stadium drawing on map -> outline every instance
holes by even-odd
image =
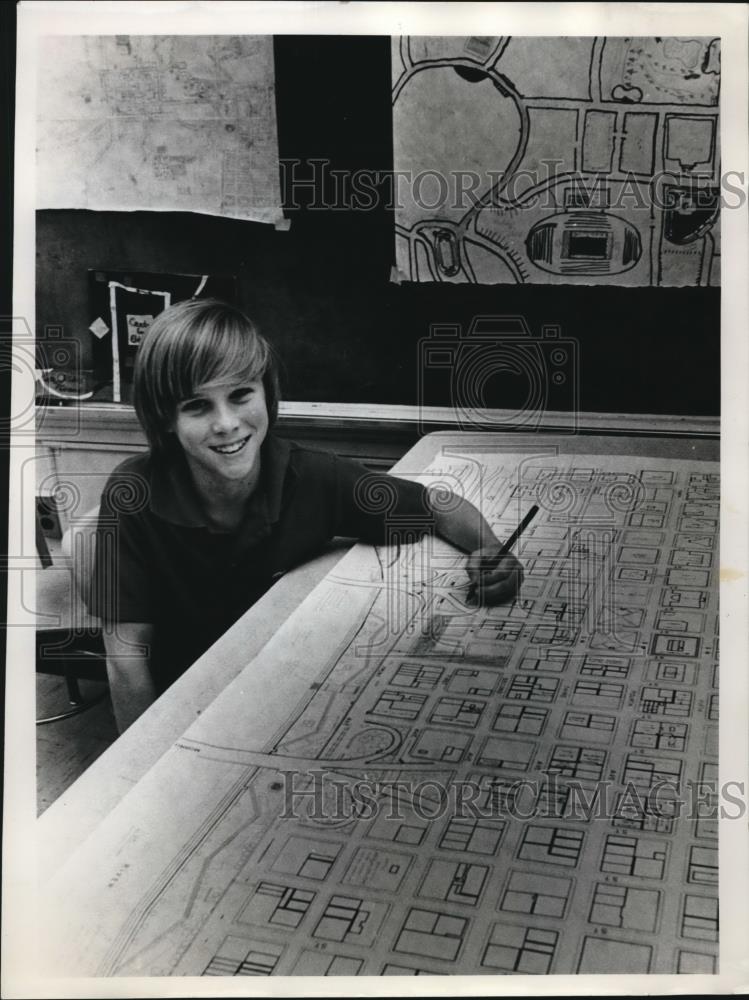
[[[636,286],[707,286],[719,284],[721,187],[719,136],[720,49],[718,38],[630,37],[403,37],[392,41],[394,168],[408,179],[399,185],[396,206],[396,260],[400,280],[430,282],[596,284]]]

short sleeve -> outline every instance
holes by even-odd
[[[90,585],[87,596],[87,602],[90,612],[106,622],[135,622],[152,623],[155,619],[153,596],[153,572],[149,565],[148,554],[150,546],[142,508],[146,504],[142,497],[147,494],[144,479],[134,473],[115,470],[106,485],[101,498],[98,522],[94,536],[95,544]]]
[[[385,544],[399,540],[414,540],[433,529],[433,519],[426,488],[421,484],[384,473],[373,472],[355,461],[336,457],[335,467],[336,489],[336,508],[335,531],[338,535],[357,538],[371,544]]]

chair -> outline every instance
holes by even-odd
[[[96,509],[77,519],[63,536],[60,559],[54,562],[45,541],[40,547],[40,532],[37,530],[37,544],[42,568],[37,574],[37,612],[40,618],[36,633],[36,670],[40,673],[63,676],[71,708],[67,710],[38,720],[37,726],[63,720],[87,710],[107,697],[107,690],[92,698],[83,698],[78,681],[84,679],[106,681],[106,658],[100,621],[89,613],[85,605],[86,582],[90,578],[95,544],[95,531],[98,513]]]

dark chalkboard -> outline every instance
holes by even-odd
[[[720,411],[720,291],[714,288],[682,289],[506,285],[396,284],[389,279],[394,255],[393,217],[385,180],[373,207],[335,210],[310,206],[311,192],[295,182],[313,175],[324,176],[323,200],[334,198],[334,171],[384,173],[392,169],[392,122],[390,104],[390,39],[382,37],[280,37],[275,40],[278,127],[283,187],[290,229],[189,213],[40,211],[37,220],[38,283],[37,302],[38,337],[43,340],[46,326],[63,327],[64,336],[80,338],[84,366],[92,360],[87,275],[89,269],[237,275],[238,301],[277,347],[285,366],[283,389],[288,400],[418,404],[425,347],[435,326],[458,328],[446,335],[456,337],[478,317],[520,317],[532,335],[542,338],[545,327],[557,328],[561,337],[575,341],[576,366],[549,408],[570,409],[577,391],[581,408],[588,411],[714,415]],[[526,379],[507,377],[482,386],[482,402],[504,408],[522,406],[528,390]],[[430,378],[428,403],[451,405],[455,388],[449,378]]]

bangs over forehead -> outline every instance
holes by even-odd
[[[222,306],[216,310],[206,310],[190,324],[190,329],[180,336],[175,335],[165,351],[164,364],[160,366],[161,396],[171,408],[179,402],[194,396],[202,386],[251,381],[262,378],[269,364],[269,348],[264,339],[260,337],[252,323],[240,313]]]
[[[167,443],[166,435],[178,404],[197,395],[201,386],[263,380],[270,419],[274,421],[277,411],[278,389],[277,371],[271,348],[252,323],[240,310],[226,303],[211,299],[194,299],[171,306],[159,315],[150,326],[137,352],[134,375],[134,401],[136,412],[153,448],[163,448]]]

